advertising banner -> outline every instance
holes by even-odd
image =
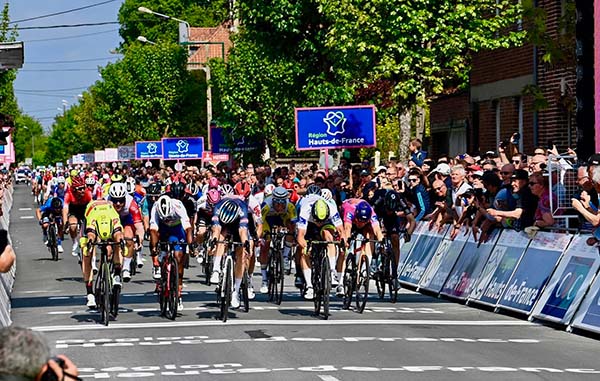
[[[135,146],[131,145],[132,146],[119,146],[118,149],[118,161],[126,161],[135,160]]]
[[[512,274],[517,266],[527,247],[530,241],[529,237],[525,233],[512,230],[503,230],[496,245],[491,253],[485,266],[469,297],[469,301],[473,301],[488,305],[495,306],[500,298]]]
[[[105,162],[105,151],[103,150],[96,150],[94,153],[94,162],[101,163],[101,162]]]
[[[480,244],[474,240],[473,235],[469,235],[466,243],[457,261],[440,293],[444,295],[463,300],[467,298],[476,283],[499,236],[499,233],[496,229],[490,236],[487,242]]]
[[[575,316],[572,326],[578,328],[600,333],[600,276],[596,276]]]
[[[513,274],[498,304],[499,307],[522,313],[530,313],[540,296],[543,289],[547,283],[559,259],[571,240],[572,236],[558,233],[545,232],[539,231],[531,242]]]
[[[118,148],[105,148],[105,161],[108,162],[114,162],[119,161],[118,154]]]
[[[211,152],[215,154],[225,154],[231,152],[241,152],[257,150],[263,148],[261,143],[245,137],[243,137],[230,141],[232,134],[231,130],[227,128],[217,127],[210,127],[210,136]]]
[[[78,154],[72,156],[72,163],[75,164],[85,164],[84,155],[85,154]]]
[[[421,235],[426,230],[428,230],[429,223],[420,221],[417,224],[412,234],[409,242],[405,242],[403,234],[400,234],[399,241],[400,256],[399,257],[398,269],[401,269],[404,265],[412,248],[418,240]],[[400,273],[400,271],[397,272]]]
[[[95,158],[95,154],[93,153],[85,153],[81,155],[83,155],[83,159],[85,163],[91,164],[94,163]]]
[[[201,160],[203,156],[204,145],[204,141],[202,137],[181,137],[177,138],[162,138],[164,160]]]
[[[600,266],[600,258],[597,247],[587,245],[586,240],[590,235],[579,235],[574,237],[533,311],[534,317],[567,325],[571,320],[577,308],[583,299],[589,285]]]
[[[374,147],[376,142],[375,106],[371,105],[362,106],[319,107],[311,108],[295,108],[296,136],[296,146],[298,150],[305,150],[351,148]]]
[[[463,226],[454,241],[450,241],[449,233],[444,239],[438,247],[426,271],[419,284],[419,288],[438,293],[440,292],[462,251],[467,241],[468,234],[470,234],[470,230],[468,230]]]
[[[436,228],[431,231],[424,229],[421,233],[419,238],[413,247],[400,274],[399,279],[401,283],[417,286],[437,248],[442,241],[448,230],[449,226],[447,224],[439,233]]]
[[[135,144],[135,159],[139,160],[146,159],[144,160],[153,159],[163,159],[163,147],[161,141],[136,141]]]

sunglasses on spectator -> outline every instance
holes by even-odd
[[[518,164],[517,165],[521,163],[521,160],[512,160],[513,165],[514,164]]]
[[[409,181],[412,182],[416,182],[420,179],[416,178],[409,178]]]
[[[443,187],[444,186],[435,188],[433,189],[437,192],[442,190],[443,188]]]

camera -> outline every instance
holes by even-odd
[[[59,381],[58,377],[53,370],[49,367],[48,367],[46,371],[41,376],[40,380],[45,381]],[[55,356],[50,359],[53,360],[59,365],[61,369],[65,369],[65,362],[64,360],[60,358]]]
[[[520,133],[516,132],[518,133],[513,134],[510,141],[513,145],[518,145],[520,138]]]
[[[507,148],[508,144],[508,142],[504,140],[502,140],[501,142],[500,140],[499,146],[500,148],[505,149]]]

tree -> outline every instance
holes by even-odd
[[[46,148],[45,139],[42,126],[38,121],[26,114],[20,114],[15,121],[15,131],[13,134],[13,141],[15,148],[15,157],[17,162],[23,162],[25,158],[34,158],[34,164],[39,164],[44,163],[45,152]],[[32,155],[32,149],[35,149],[35,156]]]
[[[16,70],[0,70],[0,114],[11,116],[13,120],[20,114],[14,93],[13,83],[16,78]],[[15,41],[17,36],[17,30],[9,26],[9,4],[5,2],[0,19],[0,41]]]

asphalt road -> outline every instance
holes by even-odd
[[[70,239],[65,244],[65,253],[58,262],[53,262],[43,243],[29,191],[25,185],[18,185],[15,190],[10,229],[16,253],[18,270],[13,299],[13,319],[15,324],[44,331],[56,353],[64,353],[76,363],[84,379],[118,379],[161,380],[189,379],[224,380],[363,380],[370,377],[380,380],[590,380],[599,379],[600,369],[597,360],[600,346],[595,339],[569,333],[519,319],[403,290],[397,303],[381,302],[372,294],[364,314],[342,310],[340,299],[332,298],[332,315],[327,321],[312,315],[312,303],[303,301],[289,279],[281,307],[268,303],[264,295],[257,294],[248,313],[234,311],[225,324],[218,320],[214,290],[202,284],[200,267],[190,267],[185,276],[184,310],[174,322],[160,317],[148,264],[130,283],[124,284],[119,317],[106,328],[98,323],[99,314],[85,308],[85,288],[76,258],[70,255]]]

